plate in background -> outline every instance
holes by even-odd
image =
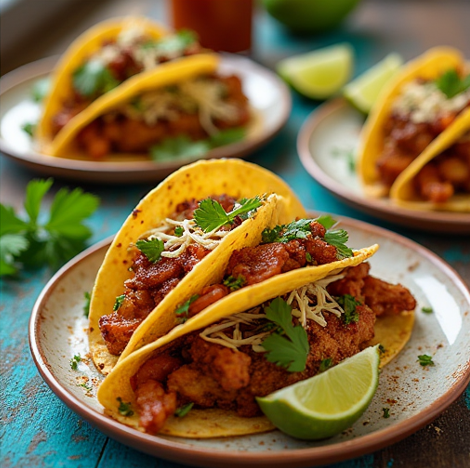
[[[312,177],[325,188],[348,205],[382,219],[408,227],[431,232],[460,233],[470,233],[470,213],[463,213],[436,211],[416,211],[397,206],[387,199],[378,199],[367,197],[363,192],[358,176],[354,169],[356,150],[358,146],[361,131],[364,121],[364,116],[350,105],[343,99],[339,98],[322,105],[309,116],[301,128],[297,140],[297,149],[303,166]]]
[[[24,123],[37,119],[40,113],[40,106],[31,100],[31,88],[36,81],[49,75],[59,57],[50,57],[26,65],[7,74],[0,79],[0,151],[18,163],[44,175],[80,181],[102,183],[142,183],[161,180],[180,167],[194,161],[194,159],[180,160],[174,162],[156,163],[152,161],[122,161],[114,162],[82,160],[53,157],[36,152],[33,148],[31,138],[20,128]],[[210,151],[205,158],[246,157],[275,136],[287,121],[292,105],[290,93],[283,81],[272,71],[245,57],[224,53],[218,70],[224,75],[233,74],[239,75],[243,83],[243,89],[248,98],[256,116],[257,129],[250,137],[243,141],[220,147]]]
[[[95,369],[88,353],[87,324],[83,311],[84,292],[91,290],[95,276],[111,241],[107,239],[85,251],[67,264],[49,281],[35,304],[29,325],[29,336],[32,355],[40,373],[49,386],[67,406],[109,436],[129,446],[161,458],[197,466],[224,467],[268,466],[272,468],[291,468],[327,464],[369,453],[396,442],[411,434],[431,421],[460,396],[470,381],[469,345],[470,341],[470,293],[459,275],[439,257],[416,243],[390,231],[347,218],[341,218],[341,226],[348,230],[350,237],[349,245],[358,248],[378,242],[382,247],[370,261],[373,275],[395,283],[399,282],[409,287],[418,301],[415,325],[411,339],[404,349],[381,373],[379,387],[371,405],[353,427],[330,439],[314,442],[296,440],[276,431],[256,435],[218,439],[194,440],[164,436],[152,436],[126,426],[106,416],[96,398],[96,388],[103,377]],[[435,367],[422,368],[416,360],[419,354],[433,355]],[[76,372],[70,368],[70,359],[78,352],[83,357]],[[422,306],[432,306],[434,313],[426,314],[421,311]],[[383,407],[390,408],[390,419],[383,418]]]

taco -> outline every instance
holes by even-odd
[[[93,159],[97,160],[105,158],[121,160],[152,159],[158,162],[168,161],[175,157],[193,159],[200,157],[212,148],[243,139],[250,132],[256,131],[256,120],[252,115],[247,97],[243,93],[241,81],[237,75],[220,75],[217,71],[220,58],[215,54],[199,54],[165,63],[122,84],[115,92],[104,95],[74,117],[70,124],[57,134],[48,151],[53,156]]]
[[[457,141],[463,136],[459,129],[466,126],[466,112],[470,106],[470,75],[462,55],[454,49],[441,47],[433,49],[406,65],[389,86],[383,91],[366,122],[361,139],[358,170],[367,194],[380,197],[389,195],[398,179],[403,181],[415,176],[416,187],[420,199],[428,203],[428,208],[433,209],[437,204],[444,209],[453,209],[454,195],[467,197],[470,192],[470,147],[467,140]],[[432,177],[438,184],[431,191],[425,182]],[[427,165],[422,175],[416,174],[416,167],[422,169]],[[415,170],[409,168],[412,163]]]
[[[161,25],[143,17],[126,17],[113,19],[102,22],[89,29],[74,41],[61,58],[54,70],[51,80],[50,92],[45,100],[43,113],[36,132],[41,145],[47,148],[58,132],[70,122],[75,116],[103,94],[114,93],[121,83],[146,70],[151,69],[163,61],[198,52],[200,48],[195,37],[186,33],[169,34]],[[156,53],[161,50],[170,48],[170,54]]]
[[[255,399],[306,379],[373,344],[381,343],[385,350],[381,367],[398,354],[410,337],[413,325],[416,301],[407,289],[400,285],[393,285],[369,275],[369,264],[363,262],[376,251],[375,247],[358,251],[355,256],[315,268],[303,268],[288,272],[233,293],[174,329],[158,340],[138,350],[119,363],[101,385],[97,395],[107,414],[124,423],[145,432],[192,438],[205,438],[244,435],[271,430],[275,427],[261,413]],[[303,345],[285,337],[281,332],[293,327],[296,336],[303,333],[308,344]]]
[[[253,245],[261,235],[262,230],[297,217],[305,217],[305,210],[287,185],[274,174],[255,165],[234,159],[197,162],[174,173],[148,194],[133,211],[116,236],[98,273],[93,290],[90,311],[89,345],[95,365],[105,374],[109,372],[133,335],[134,349],[158,338],[179,323],[174,313],[187,291],[199,290],[219,281],[233,250]],[[201,229],[193,218],[199,213],[212,215],[214,211],[219,222]]]

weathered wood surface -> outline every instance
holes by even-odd
[[[2,413],[0,460],[3,467],[150,467],[177,468],[176,464],[156,459],[138,452],[108,438],[68,409],[49,389],[38,374],[29,353],[27,335],[29,314],[36,298],[51,275],[50,271],[43,270],[25,274],[22,281],[3,281],[0,311]],[[434,45],[446,44],[458,47],[470,58],[470,1],[365,1],[344,27],[334,33],[313,39],[301,39],[286,35],[267,15],[259,14],[256,19],[254,52],[257,60],[271,67],[282,57],[340,41],[351,41],[357,52],[357,74],[392,50],[398,51],[409,58]],[[349,208],[335,199],[305,173],[296,155],[295,141],[298,128],[317,104],[294,95],[294,109],[287,126],[275,140],[254,156],[253,161],[263,165],[283,176],[295,189],[307,207],[354,217],[392,229],[417,241],[447,260],[470,285],[470,241],[468,237],[416,233],[384,223]],[[375,453],[334,465],[338,468],[377,468],[382,467],[449,468],[470,466],[470,388],[463,396],[430,425],[404,440]],[[131,13],[142,13],[159,18],[165,17],[162,2],[147,0],[117,1],[84,2],[78,11],[65,17],[32,41],[1,68],[7,70],[32,60],[62,51],[71,39],[95,22],[108,17]],[[95,233],[92,240],[97,241],[116,231],[131,209],[150,186],[105,188],[84,186],[101,197],[102,204],[90,223]],[[3,203],[20,206],[26,184],[35,175],[14,165],[2,156],[0,160],[2,177],[0,192]]]

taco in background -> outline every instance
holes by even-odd
[[[456,134],[467,109],[470,105],[470,79],[464,57],[457,50],[441,47],[432,49],[408,64],[403,69],[382,93],[374,107],[365,125],[361,139],[358,168],[366,193],[372,196],[387,196],[398,178],[415,161],[415,167],[422,164],[416,160],[429,161],[429,154],[437,155],[449,147],[445,143],[451,140],[456,144]],[[466,166],[468,173],[468,145],[441,157],[443,159],[451,157],[455,161],[444,165],[435,175],[441,182],[453,185],[453,192],[466,192],[470,173],[463,183],[460,177],[459,181],[448,180],[449,174],[453,179],[453,169],[449,170],[445,165],[454,166],[456,158],[458,166]],[[429,200],[431,206],[437,197],[442,204],[453,196],[449,190],[435,197],[422,193],[424,199]]]
[[[217,73],[220,56],[213,54],[200,54],[165,63],[122,84],[116,92],[104,95],[78,114],[69,125],[58,134],[51,145],[49,153],[54,156],[83,158],[100,160],[104,158],[120,160],[153,159],[158,162],[170,161],[175,158],[193,160],[207,153],[211,148],[240,140],[255,130],[252,126],[255,122],[239,78],[235,75],[223,76]]]
[[[180,322],[174,312],[187,292],[200,290],[219,281],[233,250],[257,244],[264,229],[297,217],[305,217],[305,210],[288,186],[279,178],[270,172],[252,164],[233,159],[229,160],[203,161],[184,167],[170,176],[144,198],[128,218],[116,236],[99,271],[93,290],[89,318],[90,322],[89,339],[91,353],[96,366],[105,374],[109,372],[133,335],[140,346],[163,335]],[[196,209],[203,215],[215,213],[219,220],[206,233],[193,220]]]
[[[310,377],[379,341],[385,348],[383,366],[399,353],[410,337],[414,321],[415,298],[402,285],[392,285],[369,275],[369,264],[361,263],[374,253],[377,246],[357,252],[355,256],[330,265],[295,270],[233,293],[176,328],[155,342],[145,346],[121,361],[101,385],[97,396],[107,413],[119,421],[143,431],[190,438],[205,438],[244,435],[271,430],[275,427],[261,414],[255,399]]]
[[[453,125],[451,131],[443,133],[432,142],[417,159],[413,161],[407,169],[401,173],[392,187],[390,196],[393,201],[402,206],[420,210],[441,210],[461,212],[470,212],[470,108],[467,108],[459,119]]]
[[[161,25],[143,17],[127,17],[108,20],[95,25],[80,36],[71,44],[54,69],[49,93],[45,100],[43,113],[37,129],[36,135],[42,147],[46,150],[59,131],[64,127],[80,112],[102,95],[116,91],[120,84],[140,73],[153,68],[161,62],[191,53],[197,53],[200,49],[195,37],[184,36],[186,33],[169,34]],[[165,54],[161,49],[167,49],[171,50]],[[157,54],[156,49],[163,53]]]

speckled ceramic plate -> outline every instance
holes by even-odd
[[[411,339],[399,356],[381,372],[379,388],[368,410],[352,428],[330,439],[318,442],[298,441],[277,431],[262,434],[222,439],[195,440],[147,435],[119,423],[105,416],[95,396],[101,378],[89,358],[86,333],[87,321],[83,313],[84,292],[91,290],[95,276],[110,242],[106,240],[87,250],[63,267],[49,282],[35,304],[30,323],[30,344],[33,357],[41,374],[52,390],[73,410],[108,435],[132,447],[156,456],[192,465],[218,467],[240,467],[258,465],[273,467],[297,467],[331,463],[373,451],[402,439],[431,421],[457,398],[464,390],[470,379],[470,293],[458,274],[433,253],[410,240],[386,230],[361,222],[343,218],[342,226],[350,232],[350,246],[357,248],[378,242],[382,247],[371,260],[373,275],[392,282],[399,282],[407,286],[418,300],[415,325]],[[417,361],[419,354],[433,355],[435,367],[421,367]],[[83,358],[76,371],[71,369],[70,359],[78,352]],[[390,407],[390,418],[383,419],[383,407]],[[425,314],[420,309],[425,306],[433,308],[433,314]]]
[[[193,161],[182,159],[174,162],[156,163],[148,160],[130,161],[96,161],[60,158],[38,153],[34,150],[32,140],[21,128],[24,123],[38,120],[40,112],[40,106],[31,99],[31,90],[34,82],[49,75],[58,57],[50,57],[29,64],[12,71],[0,79],[0,151],[18,163],[42,174],[87,182],[108,183],[141,183],[160,180],[183,165]],[[243,82],[243,89],[249,100],[253,111],[255,123],[244,141],[223,146],[210,151],[204,158],[245,157],[274,137],[288,119],[291,108],[291,97],[286,85],[275,73],[245,57],[228,54],[224,54],[218,70],[224,75],[237,74]]]
[[[355,170],[355,156],[359,141],[359,136],[364,120],[364,115],[354,109],[344,99],[336,99],[321,106],[308,117],[299,133],[297,140],[297,148],[301,161],[308,173],[324,187],[347,204],[385,220],[417,229],[433,232],[470,233],[470,213],[458,213],[438,211],[418,211],[396,206],[387,199],[376,199],[365,196]]]

